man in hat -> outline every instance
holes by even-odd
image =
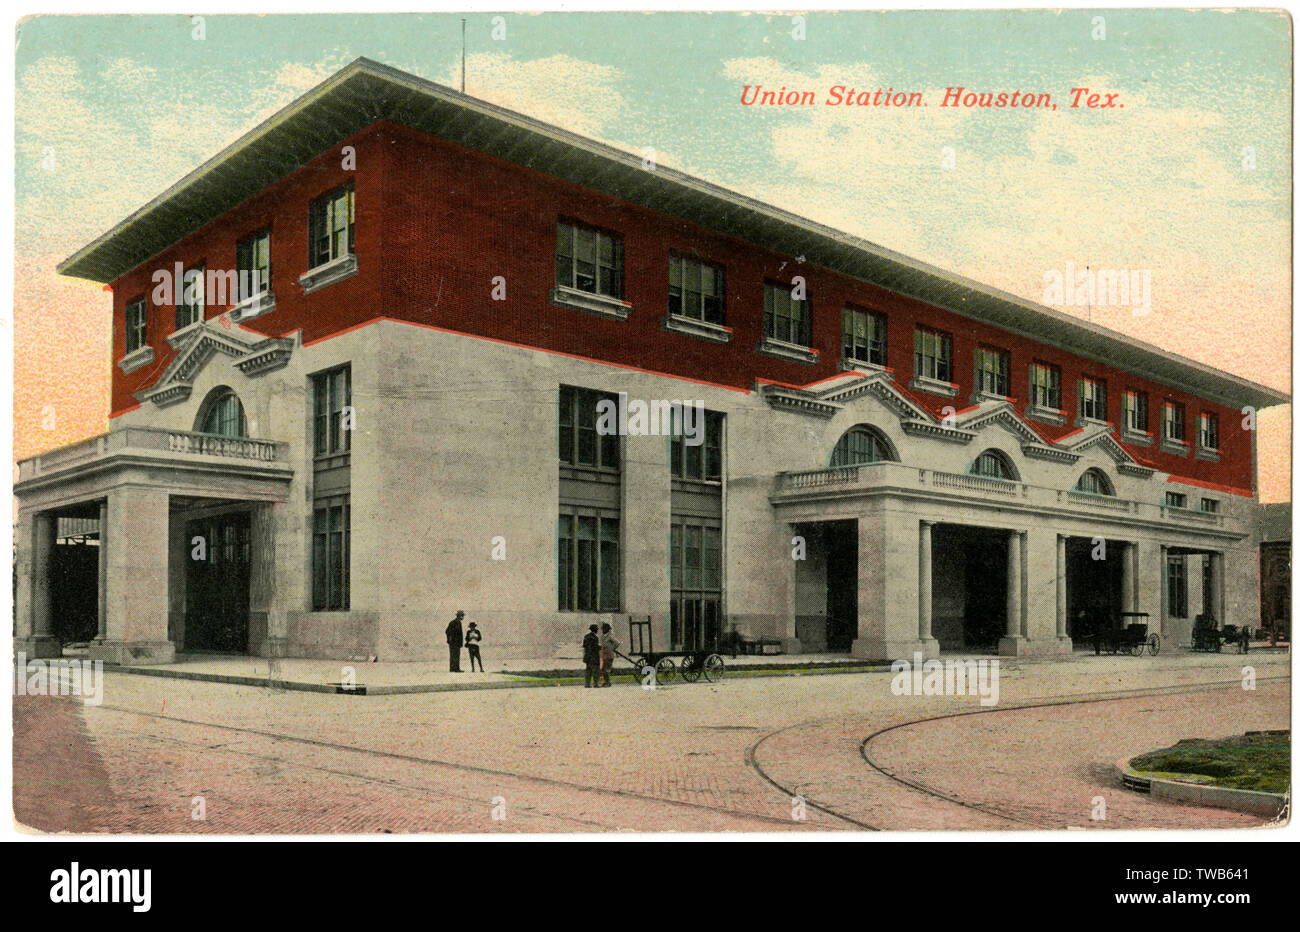
[[[585,688],[592,688],[593,682],[598,681],[600,660],[600,644],[597,625],[592,624],[582,641],[583,659],[585,666]]]
[[[457,611],[455,616],[446,628],[446,638],[449,650],[450,672],[460,672],[460,653],[463,645],[464,635],[462,625],[462,620],[465,614],[463,611]]]

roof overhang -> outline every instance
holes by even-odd
[[[388,120],[636,204],[841,273],[1112,366],[1141,373],[1167,385],[1235,407],[1262,408],[1290,401],[1288,394],[1224,372],[1106,328],[938,268],[667,167],[644,170],[640,157],[361,57],[250,131],[58,266],[60,273],[99,282],[112,282],[345,139],[381,120]]]

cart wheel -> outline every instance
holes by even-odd
[[[682,677],[686,682],[693,683],[697,681],[701,674],[701,667],[697,665],[694,658],[689,655],[683,658],[680,668],[680,672]]]
[[[1160,636],[1154,633],[1149,636],[1148,645],[1150,655],[1154,656],[1158,655],[1160,648]]]
[[[1132,656],[1137,657],[1141,656],[1146,646],[1146,641],[1137,641],[1131,645],[1129,651]]]
[[[677,670],[676,666],[671,658],[667,657],[663,657],[655,664],[655,668],[656,683],[661,685],[669,682],[675,677]]]
[[[725,664],[723,658],[717,654],[712,654],[704,661],[704,675],[709,682],[717,682],[721,680],[725,672]]]

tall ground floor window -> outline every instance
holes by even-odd
[[[717,650],[722,634],[721,597],[721,529],[715,520],[682,518],[674,520],[671,526],[669,563],[671,594],[670,637],[674,650]]]
[[[1166,570],[1166,589],[1167,609],[1170,616],[1177,618],[1186,618],[1188,614],[1188,585],[1186,559],[1183,555],[1169,555]]]
[[[558,611],[592,611],[611,612],[620,610],[620,590],[619,517],[584,510],[584,513],[561,513],[557,523]]]
[[[313,517],[312,602],[314,611],[346,611],[350,605],[350,505],[347,495],[316,500]]]

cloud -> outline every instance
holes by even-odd
[[[623,75],[617,68],[593,63],[562,54],[539,59],[521,60],[502,52],[471,53],[466,60],[467,94],[585,135],[598,136],[627,105],[626,99],[616,88]],[[460,71],[458,62],[436,81],[458,89],[460,85]]]

